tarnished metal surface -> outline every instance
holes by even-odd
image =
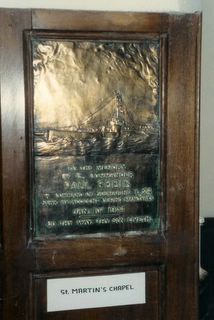
[[[94,42],[63,41],[59,42],[52,41],[40,42],[34,41],[34,57],[35,93],[35,105],[36,123],[39,127],[50,126],[55,127],[78,126],[87,116],[96,112],[99,105],[105,105],[111,101],[117,90],[121,95],[125,104],[128,108],[134,122],[141,123],[147,120],[153,116],[157,115],[158,83],[158,54],[159,50],[157,42],[147,41],[140,43]],[[104,117],[108,116],[109,109],[105,108]]]
[[[89,233],[99,231],[131,231],[149,229],[157,225],[158,207],[160,119],[159,92],[159,70],[160,66],[159,39],[146,39],[139,42],[101,41],[42,40],[36,39],[32,40],[33,54],[34,99],[34,156],[35,168],[34,193],[35,197],[34,208],[37,236],[41,233],[49,234],[53,232],[70,234],[84,232]],[[123,169],[100,170],[100,174],[107,174],[101,182],[94,178],[98,172],[97,165],[105,164],[123,164]],[[118,202],[110,197],[108,201],[102,198],[93,204],[89,199],[98,199],[99,187],[103,191],[114,192],[118,193]],[[116,227],[112,227],[112,221],[109,216],[109,208],[124,207],[120,210],[110,209],[116,212],[116,217],[124,217]],[[122,178],[120,184],[107,187],[105,179],[119,173]],[[78,211],[86,224],[90,217],[90,227],[85,229],[80,225],[74,227]],[[71,201],[76,191],[76,198],[83,197],[77,194],[81,192],[93,192],[87,196],[88,201]],[[97,218],[94,208],[100,208],[103,217],[107,219],[105,223],[101,224],[95,222]],[[146,218],[136,225],[128,220],[132,216],[141,217],[146,216],[150,222],[145,224]],[[62,229],[58,223],[58,221],[70,221],[70,226]],[[142,195],[149,191],[151,197],[150,201],[145,200]],[[128,173],[134,175],[128,180],[123,180]],[[68,169],[75,166],[77,176]],[[91,167],[83,173],[83,166]],[[56,222],[55,228],[49,227]],[[133,203],[133,212],[129,203]]]

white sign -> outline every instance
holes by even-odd
[[[131,273],[114,275],[67,278],[47,279],[47,311],[49,312],[81,309],[96,308],[127,305],[143,304],[146,302],[145,283],[145,272],[141,272],[137,273]]]

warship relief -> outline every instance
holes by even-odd
[[[156,229],[159,221],[158,210],[159,192],[160,148],[159,63],[159,39],[145,39],[140,42],[66,40],[48,40],[36,38],[32,40],[34,92],[33,129],[33,155],[35,172],[34,179],[34,215],[36,235],[55,235],[64,236],[102,232],[130,232]]]
[[[115,97],[104,101],[94,112],[88,115],[84,119],[79,122],[78,126],[60,127],[49,127],[35,131],[35,151],[37,155],[44,155],[65,154],[76,155],[112,153],[137,152],[153,151],[158,148],[157,141],[158,141],[159,125],[155,119],[148,121],[144,124],[139,124],[134,121],[131,113],[123,104],[122,96],[119,92],[115,92]],[[103,114],[107,115],[109,112],[109,116],[104,120]]]

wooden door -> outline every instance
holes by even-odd
[[[121,319],[174,320],[197,320],[198,236],[198,135],[200,14],[117,13],[113,12],[75,12],[69,11],[0,9],[1,156],[1,205],[2,209],[1,265],[3,319],[12,320],[70,319],[111,320]],[[140,291],[139,297],[135,296],[137,286]],[[72,306],[76,298],[78,305]],[[61,306],[66,299],[68,305]]]

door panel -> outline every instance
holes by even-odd
[[[200,56],[199,52],[196,48],[200,40],[196,33],[197,27],[187,31],[188,26],[190,22],[183,24],[182,19],[174,21],[172,18],[170,34],[175,41],[170,43],[169,51],[170,53],[168,62],[170,66],[168,76],[168,102],[167,153],[167,188],[168,222],[169,226],[168,233],[168,279],[170,287],[167,294],[167,306],[172,318],[176,318],[174,309],[179,309],[179,316],[181,319],[187,317],[192,317],[192,311],[188,309],[188,305],[196,294],[196,286],[198,275],[197,265],[198,247],[195,243],[198,232],[198,198],[197,194],[198,186],[198,157],[193,156],[198,154],[198,131],[193,128],[199,119],[198,106],[198,94],[193,89],[199,86],[199,78],[194,66],[198,63]],[[170,299],[171,295],[175,290],[179,290],[179,299]],[[185,44],[189,43],[192,36],[195,40],[195,43],[187,49]],[[186,265],[196,267],[195,273],[191,271],[191,267],[187,270]],[[178,92],[178,90],[181,95],[179,99],[174,99]],[[182,65],[178,64],[178,60],[182,55]],[[171,280],[177,276],[177,282]],[[179,68],[179,73],[173,72]],[[188,146],[184,143],[188,140]],[[187,297],[184,302],[183,296]],[[188,165],[191,163],[195,165],[192,166]],[[173,125],[176,121],[177,125]],[[182,214],[183,219],[180,218]]]
[[[26,314],[26,318],[28,313],[25,309],[25,303],[23,298],[28,290],[29,283],[23,280],[28,274],[29,267],[28,263],[27,237],[28,230],[27,219],[27,208],[28,200],[26,196],[27,181],[26,160],[25,118],[24,70],[23,67],[23,40],[22,33],[24,29],[31,27],[31,18],[30,11],[14,10],[10,10],[2,9],[0,13],[1,29],[0,27],[1,47],[0,65],[1,75],[1,146],[2,172],[1,176],[2,186],[2,208],[3,220],[3,276],[4,286],[3,315],[4,319],[11,319],[16,315],[19,320]],[[34,261],[30,259],[29,264],[33,264]]]
[[[198,108],[200,28],[200,14],[181,15],[130,13],[80,12],[45,10],[16,10],[0,9],[1,28],[0,32],[1,52],[0,59],[1,81],[1,128],[3,252],[2,264],[4,287],[3,319],[96,319],[100,320],[113,319],[184,320],[197,318],[198,226]],[[133,273],[146,272],[146,302],[141,304],[87,309],[47,312],[47,279],[67,279],[79,277],[128,274]]]
[[[161,310],[158,302],[161,292],[161,288],[162,282],[159,281],[160,274],[158,270],[153,270],[149,268],[132,268],[129,267],[125,268],[116,268],[108,270],[104,270],[100,271],[96,270],[84,271],[84,276],[96,276],[102,274],[102,275],[121,274],[126,274],[132,272],[146,272],[146,304],[109,307],[91,309],[53,312],[47,312],[47,279],[58,279],[66,277],[66,278],[82,276],[82,272],[67,273],[59,274],[61,273],[47,274],[36,274],[32,275],[33,301],[32,300],[34,316],[32,319],[61,319],[63,316],[66,319],[80,319],[88,319],[88,317],[102,319],[116,319],[119,317],[123,317],[123,319],[130,319],[133,315],[136,317],[147,317],[150,319],[159,319]]]

